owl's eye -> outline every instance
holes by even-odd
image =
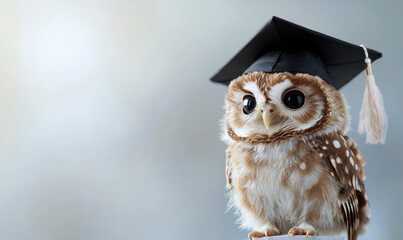
[[[244,114],[249,114],[255,109],[256,105],[256,101],[254,97],[250,95],[245,95],[243,98],[243,110]]]
[[[304,95],[301,91],[297,90],[294,89],[286,92],[283,97],[283,102],[288,108],[292,109],[296,109],[301,108],[304,104],[305,100],[305,96]]]

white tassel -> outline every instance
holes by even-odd
[[[362,45],[360,45],[364,50],[366,56],[365,61],[367,65],[366,72],[366,86],[363,99],[360,115],[358,130],[360,134],[366,133],[366,143],[384,143],[385,141],[387,124],[387,120],[383,104],[382,96],[378,88],[375,83],[375,79],[372,73],[371,60],[368,55],[367,49]]]

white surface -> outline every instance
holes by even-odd
[[[305,235],[295,236],[291,236],[284,235],[280,236],[275,236],[267,238],[269,240],[305,240],[305,239],[314,240],[344,240],[344,238],[339,236],[309,236],[307,239],[306,237]]]

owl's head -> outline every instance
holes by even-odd
[[[319,135],[335,131],[340,131],[344,132],[348,129],[349,119],[347,109],[343,96],[333,87],[317,76],[313,76],[308,74],[274,73],[253,72],[248,74],[243,75],[231,82],[226,99],[226,114],[225,119],[226,131],[229,137],[237,141],[247,141],[250,143],[267,143],[284,140],[297,137],[306,136]]]

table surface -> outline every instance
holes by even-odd
[[[283,235],[281,236],[275,236],[266,238],[262,238],[262,240],[300,240],[306,240],[306,237],[305,235],[295,236],[291,236]],[[307,239],[310,240],[344,240],[344,238],[340,236],[309,236]]]

